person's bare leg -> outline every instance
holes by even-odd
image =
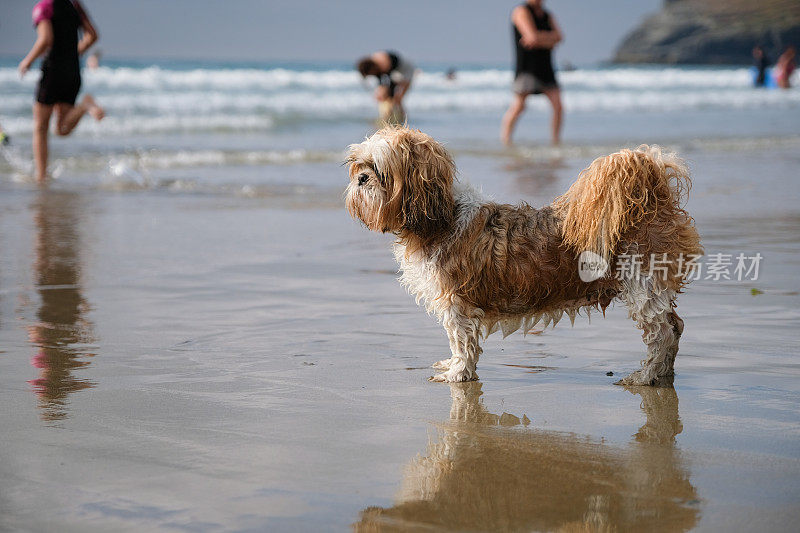
[[[375,97],[378,102],[382,102],[387,100],[390,98],[389,93],[389,89],[385,86],[381,85],[376,88],[375,93]]]
[[[88,113],[99,122],[104,116],[104,110],[95,101],[90,94],[85,95],[80,104],[76,106],[72,106],[68,104],[56,104],[57,121],[56,130],[59,136],[64,136],[69,135],[74,129],[85,114]]]
[[[378,125],[380,126],[395,123],[393,119],[394,111],[394,107],[392,99],[389,93],[389,88],[385,86],[381,85],[376,88],[375,94],[375,98],[378,103]]]
[[[105,112],[104,108],[99,105],[95,100],[91,94],[86,94],[81,102],[88,106],[87,112],[97,121],[101,121],[105,116]]]
[[[525,102],[528,95],[526,94],[514,94],[514,97],[502,120],[501,131],[501,140],[506,146],[510,146],[513,132],[516,123],[519,117],[523,112],[525,108]]]
[[[560,89],[556,88],[544,92],[551,104],[553,109],[553,113],[551,121],[551,128],[552,144],[556,145],[560,144],[560,137],[563,115],[563,110],[560,97]]]
[[[53,105],[47,105],[36,102],[33,108],[33,138],[32,143],[36,176],[36,180],[40,185],[45,183],[47,178],[48,148],[48,136],[49,124],[53,109]]]

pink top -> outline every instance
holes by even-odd
[[[32,14],[33,24],[35,28],[39,23],[43,21],[52,19],[53,13],[53,0],[42,0],[36,4],[33,9]]]

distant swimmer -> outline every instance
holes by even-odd
[[[769,65],[769,59],[761,46],[756,45],[753,49],[752,53],[753,57],[755,71],[754,84],[755,87],[765,87],[767,84],[767,68]]]
[[[778,86],[785,89],[789,89],[791,86],[790,80],[795,68],[795,56],[796,54],[794,46],[789,46],[778,59],[774,69],[775,80]]]
[[[554,109],[551,124],[551,136],[553,145],[559,144],[562,119],[562,107],[559,88],[552,63],[552,50],[562,39],[562,34],[553,16],[542,7],[543,0],[527,0],[527,2],[516,7],[512,12],[511,18],[516,56],[515,78],[513,84],[514,98],[503,118],[501,129],[501,139],[505,145],[510,145],[514,128],[518,119],[524,110],[527,97],[532,94],[545,94]]]
[[[374,75],[378,80],[378,87],[375,93],[375,97],[378,102],[380,121],[385,123],[402,124],[406,119],[406,114],[403,104],[403,100],[411,85],[415,71],[414,65],[394,51],[380,51],[368,56],[361,58],[355,66],[364,79]]]
[[[86,95],[77,107],[75,103],[81,84],[79,57],[97,41],[98,35],[88,15],[78,0],[42,0],[35,5],[32,15],[38,38],[29,53],[19,64],[18,68],[21,78],[25,75],[35,60],[46,53],[41,68],[42,74],[36,90],[36,101],[33,108],[34,131],[33,136],[33,147],[36,178],[41,185],[47,180],[48,144],[48,134],[51,115],[55,111],[57,120],[56,129],[58,135],[65,136],[71,133],[87,112],[98,121],[104,117],[104,110],[95,101],[91,95]],[[79,41],[79,30],[83,34]]]
[[[100,65],[100,61],[102,57],[102,50],[96,48],[88,57],[86,61],[86,65],[89,69],[93,71],[98,69]]]

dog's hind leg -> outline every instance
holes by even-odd
[[[683,321],[674,311],[675,291],[661,286],[653,278],[623,279],[623,289],[621,295],[627,305],[630,317],[635,321],[638,328],[643,330],[642,338],[647,347],[647,356],[641,363],[643,367],[616,383],[622,385],[650,385],[669,384],[674,374],[674,363],[683,329]]]
[[[465,312],[460,306],[454,305],[442,313],[442,322],[449,336],[452,358],[435,363],[434,368],[439,368],[445,371],[432,377],[430,381],[445,382],[457,382],[470,381],[478,379],[476,372],[477,363],[482,350],[479,344],[481,319],[483,315],[482,311],[477,309],[469,313]]]

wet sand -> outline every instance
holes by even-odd
[[[636,368],[644,347],[621,305],[570,328],[567,320],[539,335],[490,336],[478,369],[481,382],[448,386],[428,383],[429,365],[447,354],[446,334],[397,284],[389,237],[369,233],[350,220],[339,203],[346,173],[334,162],[307,166],[319,186],[261,191],[252,198],[221,194],[178,194],[169,191],[115,192],[58,183],[48,192],[3,184],[0,205],[0,396],[3,405],[0,438],[0,531],[281,531],[530,530],[792,531],[800,514],[800,365],[797,354],[800,323],[800,188],[796,183],[797,151],[791,147],[771,150],[687,150],[696,180],[689,204],[709,253],[761,253],[764,257],[757,282],[698,280],[678,301],[686,327],[676,365],[675,389],[624,389],[611,383]],[[500,200],[540,205],[567,188],[587,159],[538,160],[456,155],[463,176]]]

